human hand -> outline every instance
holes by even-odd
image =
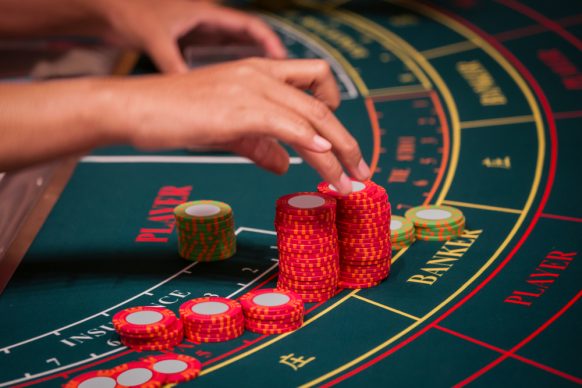
[[[280,59],[286,57],[286,50],[277,36],[264,21],[255,16],[207,2],[196,2],[185,0],[128,0],[124,1],[112,0],[101,0],[99,8],[105,19],[108,27],[104,33],[105,39],[112,43],[125,47],[137,48],[146,51],[161,71],[167,73],[185,73],[188,69],[178,47],[178,39],[191,31],[202,34],[206,37],[213,37],[214,41],[222,41],[225,36],[235,37],[241,41],[256,43],[263,48],[268,57]]]
[[[287,172],[290,156],[278,141],[289,144],[327,181],[335,185],[343,193],[351,192],[351,183],[344,171],[343,166],[355,179],[364,180],[370,178],[370,171],[363,159],[358,144],[332,112],[340,103],[338,88],[328,64],[320,60],[272,60],[255,58],[209,67],[178,75],[141,77],[128,80],[111,80],[120,84],[112,86],[111,96],[123,99],[114,105],[119,109],[112,117],[120,119],[128,130],[125,141],[145,150],[197,147],[228,150],[249,158],[263,168],[279,174]],[[118,119],[111,127],[119,130]],[[312,96],[302,90],[311,90]]]

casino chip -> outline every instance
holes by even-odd
[[[432,241],[445,241],[450,240],[459,236],[463,233],[465,226],[465,218],[462,212],[458,209],[450,206],[432,205],[424,205],[409,209],[405,214],[406,219],[413,223],[415,227],[415,236],[417,240]]]
[[[196,358],[180,354],[167,353],[162,355],[157,355],[144,358],[141,361],[146,364],[149,369],[163,375],[164,379],[164,385],[171,384],[176,384],[192,380],[196,378],[200,374],[202,367],[201,363]]]
[[[184,334],[182,322],[176,316],[172,311],[164,308],[148,306],[139,306],[121,310],[114,315],[112,320],[115,329],[119,335],[122,343],[126,346],[138,351],[168,350],[174,347],[182,341]]]
[[[90,371],[77,376],[66,383],[63,388],[117,388],[117,382],[115,376],[118,372],[115,370],[98,370],[96,371]]]
[[[361,182],[352,180],[352,193],[345,196],[340,194],[334,186],[326,182],[318,184],[318,191],[335,198],[337,202],[337,217],[336,221],[340,256],[340,264],[339,287],[346,288],[366,288],[376,286],[389,275],[392,249],[390,236],[391,214],[391,208],[386,190],[382,187],[370,181]]]
[[[242,296],[239,300],[242,307],[245,318],[244,323],[246,329],[253,332],[261,334],[281,334],[299,329],[303,325],[304,311],[304,305],[300,296],[292,291],[281,289],[259,289],[261,290],[252,291]]]
[[[186,337],[191,340],[199,343],[206,342],[222,342],[231,340],[241,336],[244,332],[244,317],[241,306],[238,301],[220,297],[204,297],[190,300],[180,306],[180,316],[183,323]]]
[[[316,302],[326,300],[334,296],[338,281],[339,265],[339,260],[336,228],[335,224],[336,210],[336,201],[332,197],[314,192],[300,192],[280,197],[276,203],[276,211],[275,226],[277,233],[277,242],[279,253],[279,274],[277,288],[293,291],[301,297],[304,302]]]
[[[204,261],[216,261],[228,259],[236,253],[236,239],[233,213],[231,207],[227,204],[222,202],[209,200],[198,200],[181,204],[174,209],[178,236],[179,253],[181,257],[189,260]]]
[[[392,215],[390,225],[390,238],[393,250],[399,250],[406,247],[410,246],[416,240],[415,233],[415,229],[413,223],[407,219],[403,217]]]
[[[150,368],[148,363],[141,361],[132,361],[113,369],[116,372],[114,376],[117,384],[116,387],[129,387],[152,388],[156,388],[164,386],[167,383],[164,375]]]

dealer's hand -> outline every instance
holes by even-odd
[[[118,105],[123,108],[117,113],[128,119],[128,141],[136,147],[148,150],[193,147],[223,148],[250,158],[259,166],[280,174],[287,170],[290,156],[277,140],[290,144],[327,181],[334,184],[344,193],[351,192],[351,184],[343,169],[342,164],[353,177],[362,180],[370,178],[370,170],[363,160],[358,144],[332,112],[340,103],[338,89],[328,64],[320,60],[282,60],[251,59],[205,68],[181,75],[146,77],[112,84],[123,102]],[[312,90],[313,97],[302,90]]]
[[[123,46],[145,50],[161,71],[169,73],[182,73],[188,70],[178,47],[177,40],[191,30],[196,34],[219,38],[230,36],[240,40],[253,42],[261,46],[269,57],[281,59],[286,57],[286,50],[277,35],[259,17],[210,3],[184,0],[99,0],[98,8],[107,22],[103,32],[104,37],[111,42]]]

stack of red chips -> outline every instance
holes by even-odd
[[[237,301],[220,297],[204,297],[190,300],[180,306],[180,316],[184,325],[185,332],[185,336],[189,339],[196,342],[220,342],[232,340],[240,336],[244,333],[244,318],[241,305]]]
[[[181,342],[183,338],[183,327],[182,323],[172,311],[164,308],[148,306],[139,306],[122,310],[116,313],[112,320],[115,328],[123,344],[135,350],[142,351],[166,350],[172,348]]]
[[[115,387],[136,387],[149,388],[166,387],[191,380],[195,378],[200,374],[202,367],[201,363],[196,358],[180,354],[167,353],[160,355],[152,355],[137,361],[128,362],[107,370],[95,370],[84,373],[73,378],[64,385],[64,388]]]
[[[300,297],[292,291],[277,289],[259,289],[261,290],[252,291],[244,295],[239,299],[242,306],[245,318],[245,326],[247,330],[257,333],[264,334],[280,334],[292,331],[298,329],[303,325],[304,311],[304,306]]]
[[[341,195],[333,185],[323,182],[318,185],[318,191],[336,198],[337,202],[337,218],[336,222],[340,255],[340,276],[339,287],[346,288],[366,288],[376,286],[389,275],[391,259],[390,225],[391,217],[391,210],[386,189],[370,181],[362,182],[352,181],[352,193],[345,196]]]
[[[337,287],[339,268],[339,261],[336,224],[336,202],[332,197],[314,192],[301,192],[283,196],[277,200],[275,224],[277,234],[279,254],[279,269],[278,288],[293,291],[299,295],[304,302],[317,302],[329,299],[334,295]]]

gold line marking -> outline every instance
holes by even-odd
[[[492,206],[479,204],[469,203],[456,201],[446,200],[442,202],[443,204],[462,207],[479,209],[483,210],[487,210],[506,213],[518,214],[522,214],[522,211],[520,210],[509,208]]]
[[[361,94],[364,98],[368,96],[369,92],[367,87],[360,75],[347,59],[336,49],[310,31],[298,25],[276,15],[271,13],[267,13],[268,16],[282,23],[294,28],[314,41],[331,54],[340,64],[351,78]]]
[[[474,42],[470,41],[464,41],[426,50],[419,53],[427,59],[432,59],[449,55],[463,52],[472,50],[478,48]]]
[[[482,120],[466,121],[460,123],[462,129],[476,128],[503,125],[517,124],[533,122],[535,121],[534,115],[523,115],[521,116],[517,116],[501,118],[485,119]]]
[[[404,86],[400,86],[383,88],[373,89],[369,90],[370,97],[385,97],[397,95],[401,95],[412,94],[422,92],[427,92],[427,89],[422,85],[408,85]]]
[[[391,260],[391,264],[393,264],[407,251],[409,247],[408,246],[400,250],[394,255],[392,256]]]
[[[400,310],[390,307],[380,303],[361,296],[354,293],[353,298],[359,299],[363,301],[381,308],[403,316],[412,320],[418,321],[420,318],[404,312]]]
[[[523,210],[511,231],[495,252],[479,270],[459,288],[437,306],[417,321],[399,333],[354,359],[335,369],[301,386],[302,388],[314,386],[336,375],[357,364],[384,349],[420,325],[453,300],[468,287],[490,267],[496,260],[516,234],[522,224],[532,205],[540,183],[545,155],[545,140],[543,122],[539,108],[533,95],[527,84],[515,69],[501,54],[475,33],[458,22],[427,7],[418,3],[397,0],[392,2],[425,15],[467,37],[498,62],[512,78],[525,96],[535,118],[538,141],[537,160],[535,173],[531,189]],[[453,142],[451,163],[448,174],[436,204],[443,202],[452,181],[458,160],[458,147],[460,147],[460,140],[459,133],[455,132],[455,126],[459,123],[454,121],[458,116],[455,106],[449,91],[438,74],[425,59],[416,52],[420,64],[432,77],[439,89],[444,88],[445,93],[441,90],[451,114],[453,123],[453,138],[457,143]],[[389,31],[368,20],[367,27],[378,29],[380,34],[389,34]],[[450,107],[447,97],[451,97],[452,104]]]
[[[237,361],[241,359],[251,355],[268,346],[290,335],[295,332],[290,332],[275,337],[269,341],[266,342],[237,356],[233,357],[211,367],[207,368],[202,371],[200,375],[204,375],[210,373],[214,371]],[[342,298],[327,308],[311,318],[305,322],[300,330],[337,307],[357,293],[360,290],[358,289],[352,291]]]

